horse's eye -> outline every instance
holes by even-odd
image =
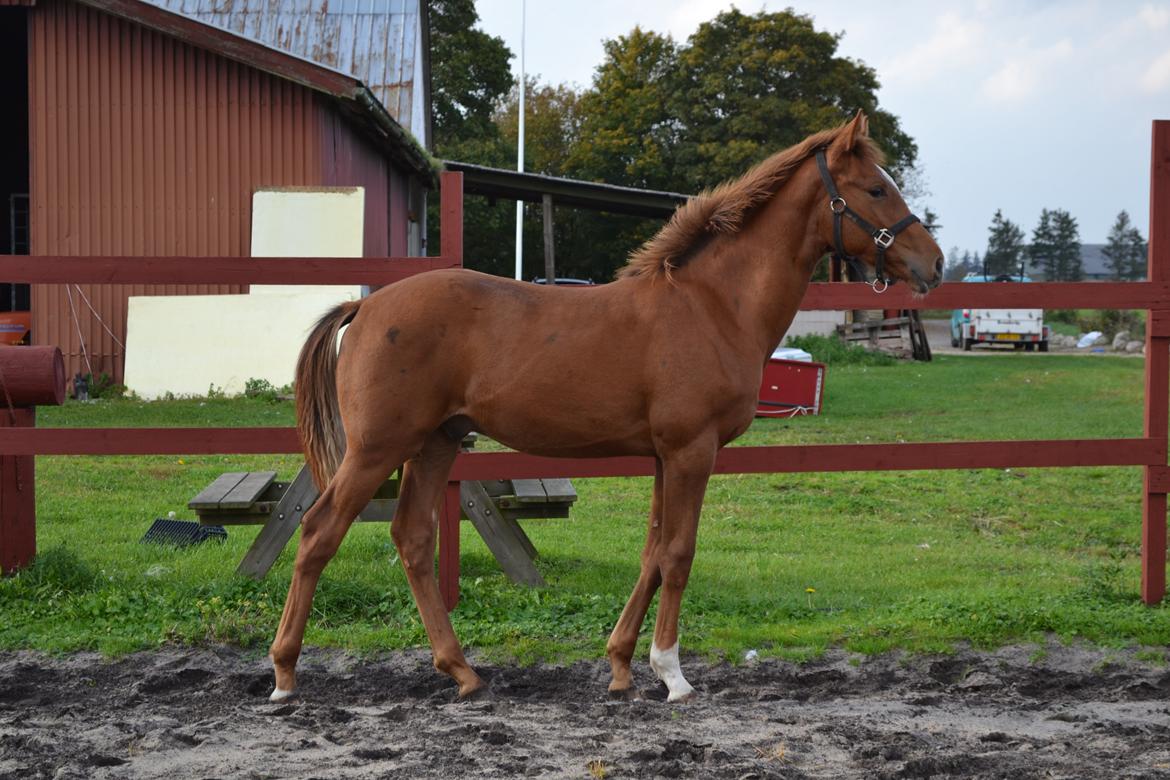
[[[868,190],[869,195],[874,198],[882,198],[886,196],[886,191],[885,187],[881,186],[877,186]]]

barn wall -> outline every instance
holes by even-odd
[[[393,180],[400,177],[387,160],[366,138],[357,132],[332,108],[327,98],[319,97],[324,183],[333,186],[362,186],[365,191],[365,207],[363,256],[372,257],[404,256],[406,251],[393,252],[390,222],[390,187]]]
[[[322,181],[321,107],[307,89],[92,9],[62,0],[43,0],[30,11],[30,183],[32,214],[31,248],[34,255],[243,256],[249,254],[251,197],[255,188],[331,183]],[[122,349],[115,340],[125,341],[127,300],[130,295],[229,293],[243,288],[225,285],[79,285],[80,289],[37,284],[32,292],[34,342],[61,346],[70,373],[89,370],[80,347],[84,338],[92,370],[122,377]]]

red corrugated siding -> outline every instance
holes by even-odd
[[[249,255],[251,194],[256,188],[333,183],[321,180],[323,111],[328,110],[306,89],[105,14],[61,0],[43,0],[31,11],[30,56],[32,254],[36,255],[243,256]],[[89,370],[81,356],[82,337],[94,371],[122,377],[122,351],[74,289],[72,299],[75,321],[65,286],[35,285],[32,292],[34,342],[61,346],[70,373]],[[127,299],[131,295],[239,292],[242,288],[223,285],[80,285],[103,321],[124,343]]]
[[[395,170],[368,140],[356,133],[336,112],[329,109],[326,98],[319,99],[321,106],[323,171],[325,183],[334,186],[364,186],[364,222],[363,255],[369,257],[406,256],[405,219],[400,220],[397,228],[391,231],[389,218],[392,182],[403,178],[402,174]],[[400,243],[395,241],[400,234],[403,238]]]

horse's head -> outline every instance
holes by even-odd
[[[943,254],[935,241],[909,209],[893,180],[880,165],[880,154],[868,135],[868,124],[864,113],[858,112],[857,116],[840,130],[825,149],[817,152],[817,162],[825,191],[824,200],[826,204],[817,223],[825,245],[856,268],[860,263],[867,278],[873,277],[875,286],[894,279],[902,279],[918,292],[925,293],[942,282]]]

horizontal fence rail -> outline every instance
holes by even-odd
[[[457,260],[439,257],[369,258],[287,258],[179,257],[146,258],[140,257],[10,256],[0,258],[0,279],[17,283],[118,284],[187,284],[386,285],[429,270],[461,267]]]
[[[4,256],[0,258],[0,280],[23,283],[160,284],[343,284],[385,285],[428,270],[459,267],[459,262],[445,258],[253,258],[185,257],[149,258],[134,257]],[[925,297],[914,293],[906,286],[896,284],[880,295],[864,284],[822,283],[810,284],[800,308],[806,310],[882,309],[1021,308],[1157,309],[1170,307],[1170,282],[1018,283],[951,283],[942,284]]]
[[[925,296],[914,294],[905,284],[895,284],[882,294],[875,293],[865,284],[823,283],[811,284],[801,305],[801,310],[885,309],[1024,308],[1061,309],[1083,308],[1090,309],[1162,309],[1170,307],[1170,281],[1147,282],[1036,282],[944,283]]]
[[[1123,438],[1113,439],[1022,440],[759,446],[727,447],[719,452],[715,474],[784,472],[955,469],[1066,466],[1135,466],[1167,460],[1166,439]],[[0,428],[0,452],[13,455],[113,455],[298,454],[302,452],[294,427],[255,427],[251,428]],[[459,454],[450,479],[457,481],[559,477],[654,476],[654,461],[651,457],[549,458],[514,452],[476,452]]]

